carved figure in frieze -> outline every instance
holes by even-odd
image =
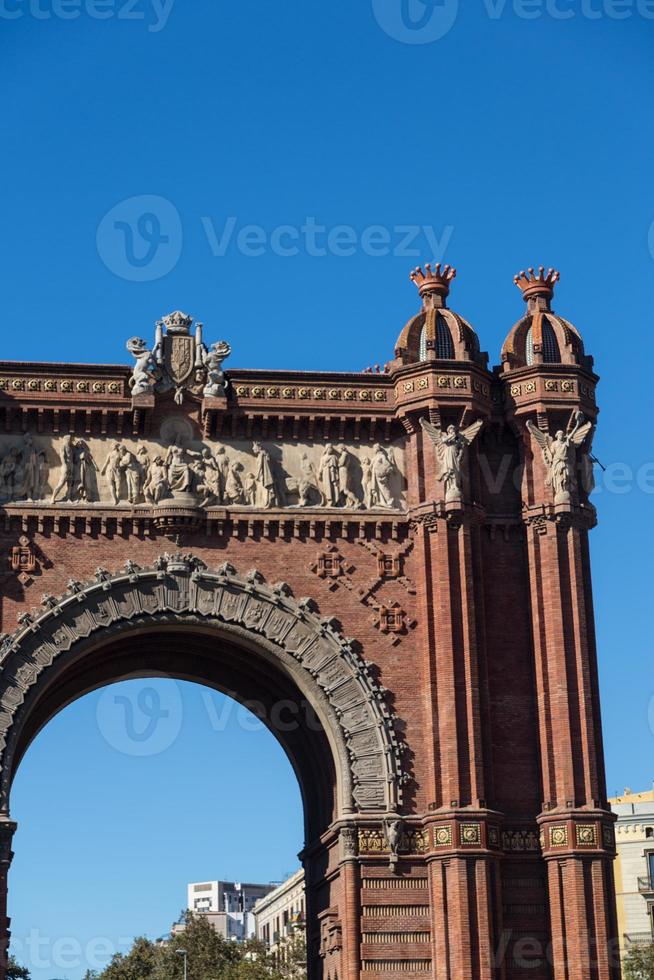
[[[25,496],[29,500],[40,500],[42,496],[43,468],[42,454],[36,449],[31,433],[26,433],[23,438],[23,447],[21,452],[22,462],[22,477],[21,496]]]
[[[102,476],[106,476],[110,491],[114,504],[118,505],[122,496],[123,473],[122,460],[122,455],[123,447],[119,442],[115,442],[100,471]]]
[[[150,465],[146,481],[144,485],[144,492],[147,501],[152,504],[158,504],[163,500],[170,496],[170,486],[168,480],[168,468],[164,460],[161,455],[157,455]]]
[[[129,502],[133,505],[137,504],[140,499],[141,468],[139,462],[134,454],[129,451],[125,446],[121,446],[120,451],[120,460],[119,464],[121,472],[124,474],[127,488],[127,495]]]
[[[371,464],[372,476],[372,497],[374,506],[392,509],[397,507],[397,497],[396,486],[399,473],[392,449],[387,450],[379,444],[374,444],[373,449],[373,455]]]
[[[247,505],[256,506],[257,502],[257,488],[258,486],[255,474],[251,472],[247,472],[243,481],[244,495],[244,501]]]
[[[276,478],[275,465],[268,451],[258,442],[254,442],[252,447],[256,461],[255,478],[258,490],[258,502],[265,508],[285,505],[284,495]]]
[[[0,461],[0,499],[10,501],[16,498],[17,491],[20,487],[22,480],[20,470],[20,451],[18,447],[12,447],[9,451]]]
[[[133,396],[137,396],[150,393],[162,378],[162,372],[158,361],[159,351],[156,346],[154,350],[149,349],[146,341],[141,338],[133,337],[126,344],[127,350],[136,360],[131,379],[129,383]]]
[[[363,501],[364,506],[367,510],[373,507],[373,485],[372,462],[368,456],[362,458],[361,462],[362,470],[362,479]]]
[[[48,480],[49,468],[46,451],[41,449],[38,453],[38,478],[37,487],[38,485],[37,495],[34,499],[42,500],[46,495]]]
[[[73,499],[74,489],[74,451],[73,436],[67,435],[63,440],[61,456],[62,460],[62,465],[59,479],[51,498],[53,504],[56,502],[62,490],[66,491],[64,499]]]
[[[223,362],[231,355],[232,347],[225,341],[220,341],[211,345],[208,350],[204,346],[202,352],[202,362],[207,372],[207,379],[203,393],[205,397],[217,397],[224,396],[226,388],[225,377],[222,368]]]
[[[243,466],[239,461],[234,461],[229,464],[225,477],[224,500],[225,503],[235,505],[242,505],[251,501],[247,501],[242,478]],[[254,480],[253,474],[248,475]]]
[[[97,500],[97,467],[89,448],[83,440],[79,440],[68,434],[63,440],[62,449],[62,465],[59,479],[52,496],[52,503],[56,503],[61,494],[65,490],[63,499],[72,502],[77,500],[89,502]]]
[[[341,495],[339,465],[339,455],[332,444],[328,443],[325,448],[319,463],[318,472],[318,476],[322,488],[325,505],[332,507],[338,507]]]
[[[97,481],[97,466],[89,448],[83,440],[74,439],[74,448],[75,482],[76,480],[75,492],[78,499],[87,502],[98,500]]]
[[[569,503],[577,487],[576,475],[577,451],[583,444],[592,429],[592,423],[586,419],[579,411],[575,416],[575,425],[567,435],[563,430],[558,430],[553,438],[549,434],[542,431],[528,419],[527,428],[541,449],[542,455],[547,471],[545,485],[553,489],[555,503]]]
[[[320,485],[315,468],[307,453],[303,453],[301,457],[300,467],[301,473],[298,483],[299,505],[303,507],[310,506],[316,502],[316,497],[319,506],[325,506],[325,497]]]
[[[215,460],[219,476],[219,502],[222,503],[226,497],[226,491],[227,479],[230,468],[230,460],[226,453],[225,446],[220,446],[216,449]]]
[[[445,431],[425,419],[420,419],[421,426],[434,444],[439,468],[438,480],[444,484],[446,502],[454,502],[462,500],[464,488],[463,484],[468,452],[470,446],[479,433],[483,425],[483,420],[478,420],[461,431],[457,425],[449,425]]]
[[[142,445],[137,452],[137,459],[139,471],[138,482],[138,498],[140,502],[145,496],[145,487],[148,480],[149,472],[151,464],[147,448]]]
[[[341,500],[346,507],[357,508],[361,506],[361,501],[358,489],[355,482],[354,471],[353,465],[354,461],[352,456],[343,444],[336,447],[338,455],[339,477],[339,484],[341,496]]]
[[[197,492],[204,506],[210,506],[222,502],[222,483],[221,474],[217,462],[212,455],[209,449],[205,448],[202,452],[201,458],[194,468],[197,475]]]
[[[168,469],[168,482],[172,493],[190,493],[193,489],[193,476],[192,461],[200,457],[199,453],[186,449],[175,442],[167,451],[166,462]]]

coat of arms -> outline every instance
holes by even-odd
[[[193,318],[177,310],[156,323],[155,343],[151,351],[144,339],[134,337],[127,342],[127,349],[137,359],[130,384],[133,396],[156,392],[161,393],[174,389],[176,402],[181,405],[186,391],[206,397],[219,397],[225,395],[226,381],[221,365],[231,352],[231,346],[223,340],[207,349],[202,340],[203,325],[199,322],[192,334]]]

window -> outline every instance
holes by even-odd
[[[451,332],[445,320],[442,316],[438,315],[436,319],[436,357],[439,359],[454,359],[454,350]],[[426,333],[426,327],[422,327],[420,342],[419,358],[421,361],[426,360],[427,356]]]
[[[542,327],[542,357],[544,363],[557,363],[561,360],[558,342],[554,330],[551,325],[547,320],[543,320]],[[527,332],[526,343],[526,363],[531,366],[534,362],[533,332],[531,326]]]

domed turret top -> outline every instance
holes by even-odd
[[[487,355],[480,352],[478,338],[469,323],[460,316],[447,308],[446,301],[450,291],[450,284],[456,276],[456,270],[450,266],[438,263],[433,266],[426,264],[424,268],[418,267],[410,273],[410,278],[417,285],[422,302],[422,310],[409,321],[400,335],[395,348],[396,359],[403,365],[434,360],[473,361],[483,366],[487,364]]]
[[[560,278],[559,271],[550,268],[547,273],[542,265],[537,272],[532,268],[519,273],[514,280],[520,289],[527,304],[527,313],[511,330],[502,348],[502,362],[504,372],[527,366],[542,364],[573,364],[592,369],[592,358],[585,354],[582,338],[577,330],[571,323],[554,313],[551,308],[555,286]]]

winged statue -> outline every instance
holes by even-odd
[[[530,433],[539,446],[547,471],[545,486],[553,488],[555,503],[569,503],[573,492],[577,489],[576,469],[577,465],[577,450],[580,449],[593,429],[593,423],[586,420],[582,412],[576,412],[574,428],[567,433],[559,429],[553,437],[536,426],[529,419],[526,424]],[[592,477],[592,462],[589,455],[587,466],[583,460],[584,486],[588,493],[589,476],[587,469],[591,470],[591,491],[595,483]]]
[[[469,447],[478,435],[484,423],[483,419],[478,420],[464,429],[460,429],[455,425],[449,425],[446,430],[434,425],[425,419],[420,419],[421,426],[433,443],[435,448],[440,471],[438,479],[445,485],[445,502],[461,501],[463,494],[463,480]]]

